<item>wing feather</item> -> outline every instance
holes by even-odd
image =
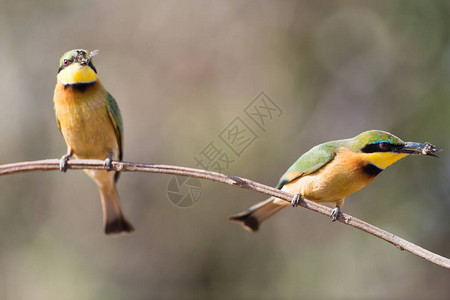
[[[319,170],[324,166],[334,159],[335,155],[334,147],[329,146],[324,144],[322,144],[312,148],[312,149],[302,155],[286,172],[281,178],[276,188],[281,189],[284,185],[297,179],[305,175],[311,174]]]
[[[115,100],[112,95],[107,92],[106,91],[107,107],[109,116],[114,128],[116,136],[119,149],[119,153],[118,154],[119,160],[122,160],[123,156],[123,124],[121,114],[118,106],[116,101]],[[115,176],[115,180],[117,181],[119,177],[120,172],[117,172]]]

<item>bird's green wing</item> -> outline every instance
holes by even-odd
[[[286,172],[281,178],[276,188],[281,189],[284,185],[297,179],[301,177],[315,172],[324,166],[331,161],[332,161],[335,155],[334,147],[324,144],[322,144],[314,147],[300,157]]]
[[[109,116],[115,130],[115,135],[116,133],[117,140],[119,147],[119,160],[122,160],[123,154],[123,126],[121,114],[118,106],[114,98],[107,92],[106,91],[106,96]]]
[[[123,156],[123,126],[121,114],[118,106],[113,96],[106,91],[107,107],[109,116],[114,128],[119,148],[119,160],[122,160]],[[117,181],[120,173],[118,172],[117,171],[115,178],[116,182]]]

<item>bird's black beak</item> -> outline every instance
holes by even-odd
[[[442,150],[429,143],[406,142],[405,142],[402,146],[397,147],[396,152],[403,153],[419,155],[427,155],[431,156],[438,157],[435,153],[439,152]]]

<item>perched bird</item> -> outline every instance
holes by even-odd
[[[97,54],[98,50],[90,52],[82,49],[76,49],[64,53],[60,60],[56,85],[53,98],[58,128],[61,132],[67,145],[67,153],[61,158],[60,165],[61,171],[66,172],[66,163],[72,155],[79,159],[92,159],[105,160],[105,166],[111,168],[112,160],[122,160],[123,152],[123,129],[122,120],[119,108],[115,100],[105,89],[98,78],[96,69],[92,62],[92,57]],[[102,170],[84,170],[96,183],[100,193],[104,219],[104,232],[108,234],[134,231],[133,227],[124,217],[120,206],[115,184],[119,177],[119,173]]]
[[[297,206],[301,198],[321,203],[330,203],[336,205],[331,214],[332,222],[340,215],[340,210],[346,196],[359,190],[368,184],[383,170],[400,159],[410,154],[419,154],[435,156],[439,149],[428,143],[404,142],[399,138],[387,132],[378,130],[370,130],[362,133],[353,138],[327,142],[314,147],[300,157],[287,171],[281,178],[276,188],[296,195],[290,204]],[[272,197],[251,207],[245,212],[229,217],[231,221],[241,222],[244,228],[252,232],[258,230],[260,224],[275,213],[289,205],[287,201]]]

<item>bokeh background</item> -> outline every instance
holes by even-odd
[[[125,126],[125,160],[196,167],[195,157],[212,141],[234,160],[225,172],[273,185],[299,155],[320,142],[353,136],[368,129],[385,129],[409,141],[430,142],[444,149],[440,158],[408,157],[391,167],[366,188],[348,197],[343,211],[450,258],[450,155],[450,40],[450,5],[448,1],[91,1],[44,1],[4,0],[0,4],[0,163],[61,157],[66,147],[55,123],[52,99],[59,58],[65,51],[76,48],[101,50],[94,60],[102,82],[120,104]],[[111,238],[103,234],[100,202],[96,186],[83,172],[38,172],[0,177],[0,299],[276,299],[337,299],[444,299],[450,295],[450,272],[409,253],[401,252],[384,241],[301,208],[285,210],[263,225],[259,233],[252,235],[225,218],[263,199],[263,195],[217,183],[202,181],[202,197],[195,206],[180,209],[168,200],[167,188],[172,176],[137,173],[122,174],[118,187],[125,213],[138,230],[134,234]],[[238,158],[221,142],[217,135],[238,116],[259,136]],[[264,132],[248,119],[243,110],[262,91],[282,109],[282,115],[269,121]]]

